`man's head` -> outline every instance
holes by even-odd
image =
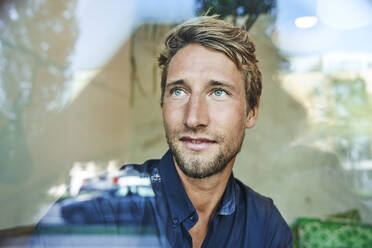
[[[173,153],[177,165],[185,175],[195,178],[204,178],[221,172],[229,165],[233,165],[236,155],[240,151],[244,137],[245,129],[255,125],[261,88],[261,75],[256,63],[254,52],[254,45],[249,40],[246,32],[223,21],[218,20],[213,17],[203,17],[195,21],[186,23],[179,26],[171,32],[166,41],[166,49],[159,59],[159,63],[163,70],[162,77],[162,107],[164,124],[168,143]]]
[[[247,108],[247,113],[253,108],[258,106],[262,88],[262,76],[257,64],[257,60],[255,54],[255,45],[250,41],[247,30],[236,27],[222,20],[218,20],[216,16],[209,17],[206,16],[193,19],[178,26],[169,33],[165,41],[165,48],[159,57],[159,66],[162,70],[161,75],[161,105],[163,104],[164,92],[167,76],[169,64],[175,54],[181,49],[192,43],[196,43],[206,47],[223,53],[231,59],[242,73],[244,80]]]

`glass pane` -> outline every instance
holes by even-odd
[[[127,234],[129,244],[151,244],[155,247],[159,239],[152,223],[142,223],[144,216],[151,215],[150,205],[156,202],[151,182],[162,179],[156,173],[151,175],[134,166],[121,167],[125,164],[141,164],[150,159],[160,159],[169,148],[165,138],[160,101],[160,71],[157,60],[168,31],[177,24],[201,14],[219,14],[221,18],[248,30],[256,47],[256,52],[263,78],[263,93],[260,99],[259,119],[254,129],[247,129],[245,140],[234,166],[234,175],[254,190],[273,199],[284,218],[291,225],[299,218],[323,218],[353,209],[357,211],[360,224],[372,224],[372,108],[371,104],[372,84],[372,3],[365,0],[296,1],[292,0],[231,1],[221,0],[125,0],[104,1],[74,0],[57,1],[37,0],[23,1],[5,0],[0,5],[0,246],[25,245],[36,224],[43,218],[49,226],[51,244],[58,245],[69,234],[98,236],[105,233],[109,239],[118,234]],[[123,241],[86,239],[89,245],[118,244]],[[121,229],[116,226],[118,220],[124,225]],[[98,209],[105,209],[106,215],[100,214]]]

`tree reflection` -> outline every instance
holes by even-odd
[[[197,0],[197,4],[198,8],[197,11],[201,14],[205,13],[212,14],[217,14],[224,18],[231,15],[233,24],[236,25],[237,19],[239,17],[243,17],[246,30],[249,30],[261,14],[265,14],[271,11],[275,6],[275,0]]]
[[[328,99],[329,104],[329,108],[323,113],[326,121],[320,124],[320,128],[331,141],[334,149],[340,159],[347,180],[352,188],[358,195],[371,197],[370,189],[372,188],[372,182],[370,178],[371,172],[372,154],[371,150],[372,118],[370,114],[372,109],[368,96],[365,80],[359,77],[331,76],[328,81],[330,87],[319,93]]]
[[[372,130],[371,129],[372,120],[370,116],[371,107],[368,98],[365,81],[361,78],[340,78],[334,77],[330,79],[330,90],[329,94],[330,100],[330,108],[326,114],[329,120],[329,131],[331,135],[339,138],[338,146],[340,155],[345,159],[350,159],[353,157],[350,153],[350,149],[357,146],[357,144],[361,138],[370,136]],[[371,156],[370,145],[361,150],[360,158],[368,159]],[[341,149],[343,145],[345,149]]]
[[[15,183],[26,179],[30,174],[32,167],[32,159],[28,148],[27,137],[34,135],[42,130],[41,121],[50,111],[57,110],[63,105],[68,92],[69,80],[71,79],[70,60],[77,36],[77,28],[74,16],[76,1],[72,0],[66,1],[48,1],[44,0],[14,1],[3,1],[0,16],[0,31],[1,35],[0,42],[0,155],[1,159],[0,174],[0,182]]]

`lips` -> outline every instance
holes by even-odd
[[[180,141],[189,149],[195,151],[202,151],[207,149],[217,141],[202,137],[196,137],[184,136],[180,138]]]

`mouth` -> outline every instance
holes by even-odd
[[[189,149],[195,151],[202,151],[207,149],[212,145],[218,142],[215,141],[207,138],[201,137],[196,137],[184,136],[180,138],[180,141]]]

